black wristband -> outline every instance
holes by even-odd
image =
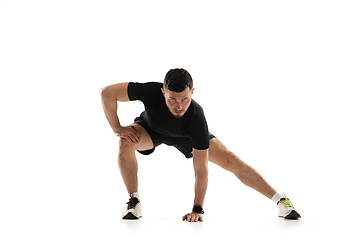
[[[203,208],[199,205],[195,205],[192,210],[194,213],[204,214]]]

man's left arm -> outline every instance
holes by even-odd
[[[193,149],[193,163],[195,175],[195,184],[194,188],[195,192],[194,206],[199,206],[203,207],[206,193],[208,184],[208,149],[204,150],[201,150]],[[202,213],[197,213],[193,211],[192,212],[183,216],[183,220],[187,220],[188,222],[192,222],[203,221]]]

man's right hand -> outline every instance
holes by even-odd
[[[135,127],[133,126],[128,126],[126,127],[122,127],[119,132],[115,133],[116,135],[117,136],[123,139],[124,139],[130,143],[134,143],[134,144],[139,142],[140,140],[140,136]]]

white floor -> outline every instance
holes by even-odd
[[[145,215],[143,219],[137,221],[121,220],[117,211],[95,214],[93,209],[89,209],[88,216],[77,216],[76,210],[68,215],[55,211],[56,206],[40,218],[44,213],[38,210],[31,216],[25,219],[20,216],[13,216],[13,220],[2,222],[2,229],[1,233],[2,239],[24,239],[30,236],[40,239],[119,239],[136,237],[142,239],[154,236],[158,239],[209,238],[213,237],[220,238],[275,239],[282,238],[301,239],[308,238],[312,239],[329,237],[353,239],[358,239],[357,231],[358,219],[353,217],[329,214],[329,208],[317,212],[303,211],[307,214],[300,220],[293,221],[276,218],[270,211],[244,211],[244,207],[236,208],[231,214],[225,207],[216,214],[207,214],[203,223],[192,223],[182,222],[179,216],[173,213],[170,206],[169,213],[149,214]],[[253,209],[256,206],[248,206]]]
[[[0,7],[0,239],[122,239],[134,237],[164,239],[204,238],[281,239],[324,239],[329,237],[345,239],[359,239],[357,208],[359,199],[360,121],[359,103],[360,9],[356,1],[183,1],[176,3],[172,1],[72,0],[57,1],[39,0],[2,0]],[[117,140],[104,117],[98,90],[107,85],[128,81],[161,81],[168,70],[175,67],[183,67],[193,75],[195,90],[193,98],[204,108],[210,131],[243,160],[259,171],[278,191],[287,195],[302,214],[300,221],[286,221],[277,217],[277,207],[269,200],[243,185],[233,176],[211,164],[205,207],[204,223],[183,223],[180,218],[192,209],[194,181],[192,163],[172,148],[161,145],[150,157],[139,156],[139,189],[145,217],[139,221],[123,221],[120,217],[128,199],[116,162]],[[119,116],[123,125],[131,124],[144,108],[140,102],[119,104]]]
[[[267,171],[273,180],[286,192],[302,215],[301,220],[285,220],[277,217],[277,206],[256,192],[242,185],[236,178],[214,165],[210,165],[210,180],[205,207],[204,222],[200,223],[181,222],[181,217],[191,210],[193,183],[191,161],[180,157],[175,160],[155,159],[159,156],[170,153],[167,147],[160,147],[154,155],[146,158],[139,157],[139,167],[140,195],[143,206],[144,217],[140,221],[122,220],[120,215],[126,206],[127,196],[115,163],[98,164],[99,158],[88,159],[89,164],[85,166],[67,161],[63,165],[60,160],[58,170],[52,173],[45,173],[46,169],[39,171],[36,167],[22,170],[24,175],[7,176],[6,185],[2,187],[5,198],[1,198],[2,210],[0,239],[23,239],[31,236],[40,239],[110,239],[129,238],[135,236],[140,238],[155,237],[159,239],[177,239],[201,237],[233,237],[259,239],[276,239],[280,237],[296,239],[327,237],[357,239],[357,227],[359,223],[356,212],[358,193],[352,189],[354,183],[341,181],[336,186],[336,181],[329,179],[325,182],[305,173],[306,167],[296,168],[300,176],[279,176],[276,168]],[[170,162],[179,171],[174,171],[170,166]],[[176,180],[182,176],[190,180]],[[327,171],[337,171],[333,167]],[[144,174],[149,170],[153,174]],[[280,167],[280,173],[285,170]],[[327,178],[326,174],[321,177]]]

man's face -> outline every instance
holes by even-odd
[[[165,101],[168,108],[175,118],[181,118],[185,113],[190,105],[191,101],[191,99],[194,89],[190,90],[190,88],[185,89],[184,91],[179,93],[168,90],[164,90],[162,87],[162,92],[165,98]]]

